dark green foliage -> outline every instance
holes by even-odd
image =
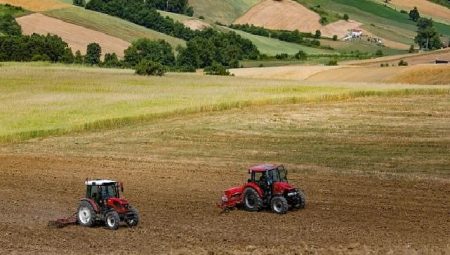
[[[150,60],[144,59],[138,63],[135,67],[135,70],[136,74],[142,75],[157,76],[162,76],[164,75],[166,70],[164,66],[157,62],[152,61]]]
[[[285,53],[283,53],[275,55],[275,58],[279,60],[285,60],[289,58],[289,55]]]
[[[101,50],[101,46],[97,43],[91,43],[87,46],[87,50],[85,58],[85,64],[93,65],[97,65],[100,64]]]
[[[337,35],[333,35],[332,39],[334,40],[332,41],[337,41],[338,37]]]
[[[415,41],[419,46],[422,49],[429,49],[429,50],[441,48],[443,45],[440,39],[439,35],[434,28],[432,19],[424,18],[420,18],[417,22],[418,31],[416,37],[415,36]]]
[[[49,62],[50,60],[50,58],[45,54],[36,54],[32,56],[31,61],[38,62],[36,61]]]
[[[217,75],[226,76],[230,75],[230,73],[224,66],[219,63],[215,62],[213,62],[211,66],[209,66],[204,69],[205,74],[210,75]]]
[[[75,58],[73,54],[71,49],[70,48],[66,48],[63,55],[61,59],[61,62],[68,64],[70,64],[74,62],[74,58]]]
[[[343,17],[344,20],[347,21],[349,20],[349,15],[348,14],[344,14]]]
[[[417,22],[420,17],[420,14],[417,8],[418,7],[414,7],[409,13],[409,18],[415,22]]]
[[[116,54],[117,53],[106,53],[104,59],[103,63],[102,64],[103,67],[114,68],[118,67],[122,67],[122,63],[121,62],[118,58]]]
[[[80,6],[80,7],[84,7],[86,5],[86,1],[84,0],[73,0],[73,5]]]
[[[321,25],[325,25],[328,24],[328,19],[325,17],[321,17],[319,21]]]
[[[31,61],[35,56],[35,60],[38,58],[47,60],[53,62],[62,62],[69,49],[67,44],[59,37],[55,35],[46,35],[46,36],[34,34],[30,36],[10,36],[0,37],[0,61]]]
[[[410,53],[414,53],[415,52],[414,45],[410,45],[410,47],[408,51]]]
[[[84,59],[80,51],[78,50],[77,50],[74,57],[74,63],[77,64],[83,64],[84,60]]]
[[[5,15],[0,14],[0,36],[18,36],[22,34],[22,31],[20,26],[16,21],[14,17],[10,14],[3,14]]]
[[[328,66],[337,66],[338,65],[337,60],[333,59],[334,60],[331,60],[327,63],[325,64]]]
[[[192,70],[196,68],[203,68],[211,65],[214,61],[224,66],[231,67],[238,67],[239,60],[246,59],[257,59],[259,55],[257,48],[249,41],[232,32],[226,34],[217,32],[210,28],[202,31],[199,36],[186,43],[186,48],[179,47],[178,49],[177,66],[184,70],[188,69]]]
[[[380,57],[382,57],[384,55],[381,49],[378,49],[375,54],[375,56]]]
[[[314,37],[318,39],[321,37],[321,31],[320,30],[316,30],[315,33]]]
[[[400,60],[398,64],[398,66],[408,66],[408,62],[404,61],[405,60]]]
[[[149,60],[160,63],[166,66],[175,66],[175,57],[171,45],[163,40],[153,41],[149,39],[143,38],[144,39],[139,39],[133,42],[129,48],[125,50],[125,54],[124,61],[126,65],[133,67],[143,60]]]
[[[304,51],[300,50],[299,52],[294,55],[294,58],[300,60],[307,60],[307,58],[308,58],[306,53]]]

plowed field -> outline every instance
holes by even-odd
[[[345,102],[261,107],[219,113],[199,114],[169,119],[119,129],[32,140],[16,144],[3,144],[0,148],[0,253],[108,254],[113,253],[162,254],[236,254],[367,253],[371,252],[404,254],[450,252],[450,190],[448,149],[450,136],[448,95],[385,98],[379,97],[357,99]],[[289,175],[290,182],[302,188],[307,195],[307,208],[280,216],[266,211],[254,213],[237,210],[222,214],[214,205],[225,188],[243,183],[246,178],[245,166],[264,161],[277,161],[285,163],[290,170]],[[124,180],[126,197],[140,210],[142,223],[134,230],[123,227],[116,231],[110,231],[101,227],[87,228],[77,226],[55,229],[45,226],[49,220],[72,213],[84,191],[83,180],[87,177],[103,177]]]

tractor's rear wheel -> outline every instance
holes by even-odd
[[[245,210],[255,212],[253,211],[258,211],[262,209],[263,203],[263,202],[258,193],[252,188],[248,188],[244,190],[244,199],[243,203]]]
[[[80,225],[84,226],[89,227],[93,226],[95,222],[96,214],[92,206],[89,202],[85,201],[81,201],[80,205],[78,209],[77,216],[77,221]]]
[[[271,207],[272,211],[278,214],[283,214],[287,212],[289,208],[288,202],[287,202],[286,198],[285,198],[281,196],[276,196],[272,198],[271,203]]]
[[[130,214],[132,214],[132,216],[127,217],[125,221],[126,223],[129,227],[134,227],[138,225],[139,221],[139,214],[136,208],[130,208]]]
[[[106,213],[105,219],[106,227],[112,230],[117,230],[119,227],[120,219],[119,214],[115,211],[108,211],[110,212]]]
[[[297,209],[301,209],[305,208],[306,204],[306,199],[305,195],[302,191],[298,190],[298,199],[299,199],[298,203],[294,205],[294,208]]]

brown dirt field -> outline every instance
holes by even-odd
[[[72,6],[71,5],[55,0],[0,0],[0,3],[5,4],[10,4],[16,6],[20,6],[28,10],[35,11],[44,11],[64,8]]]
[[[408,62],[409,65],[424,64],[434,63],[436,59],[437,60],[445,60],[450,61],[450,48],[439,50],[429,52],[417,53],[415,54],[399,55],[382,57],[373,59],[361,60],[350,61],[342,62],[342,64],[350,65],[367,66],[380,66],[381,63],[387,63],[391,65],[394,64],[396,65],[402,59]]]
[[[39,139],[18,144],[1,145],[0,150],[0,201],[0,253],[5,254],[13,253],[26,254],[128,254],[375,254],[448,254],[450,250],[450,217],[450,180],[444,176],[403,175],[355,172],[340,172],[330,168],[300,164],[289,165],[291,182],[305,190],[308,203],[306,209],[280,216],[268,212],[252,213],[236,210],[222,215],[214,205],[224,188],[244,182],[246,175],[244,167],[252,163],[231,151],[225,151],[212,157],[205,157],[199,152],[209,146],[218,150],[229,143],[229,133],[219,129],[213,137],[203,137],[210,129],[198,130],[195,123],[208,123],[213,126],[222,115],[218,114],[189,116],[189,121],[196,130],[189,137],[185,137],[186,118],[175,119],[147,125],[87,134]],[[101,227],[91,228],[72,226],[61,229],[47,228],[47,221],[69,214],[76,208],[77,201],[84,193],[84,178],[101,176],[125,181],[125,196],[140,210],[142,223],[135,229],[121,228],[117,231],[109,231]],[[310,124],[319,119],[335,123],[331,118],[355,118],[354,110],[375,101],[364,99],[357,102],[327,105],[270,106],[262,109],[236,110],[225,117],[232,121],[236,116],[258,119],[270,111],[284,117],[309,120]],[[412,107],[419,101],[425,105],[436,100],[431,97],[418,98],[395,98],[390,100],[374,99],[400,107],[388,110],[391,115],[383,117],[372,108],[361,114],[377,116],[385,122],[395,116],[397,121],[406,108],[415,119],[422,109]],[[445,108],[435,108],[432,119],[446,126],[448,117],[446,97],[437,98]],[[178,156],[176,151],[191,150],[196,146],[200,147],[195,157]],[[161,132],[175,132],[165,141]],[[248,133],[249,141],[258,138]],[[246,146],[237,153],[246,152]],[[444,136],[449,134],[442,129]]]
[[[73,52],[80,50],[84,55],[86,52],[86,48],[89,43],[96,42],[100,44],[102,48],[102,54],[115,52],[119,57],[123,57],[125,49],[129,47],[130,43],[118,38],[96,31],[72,24],[53,18],[37,13],[17,18],[17,22],[21,25],[24,34],[33,34],[31,33],[46,34],[48,33],[57,35],[67,42],[72,49]]]
[[[278,29],[293,30],[297,29],[304,32],[308,31],[312,32],[322,27],[319,22],[320,16],[297,2],[290,0],[277,1],[271,0],[266,0],[256,5],[233,23],[238,24],[253,24],[257,26],[262,26],[271,29]]]
[[[438,20],[443,21],[448,24],[450,24],[450,9],[432,2],[424,0],[391,0],[389,4],[402,9],[408,11],[416,7],[417,7],[420,13]]]

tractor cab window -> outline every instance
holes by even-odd
[[[278,168],[271,171],[270,170],[273,182],[287,182],[287,173],[284,167],[278,167]]]
[[[102,198],[105,199],[107,199],[111,197],[119,197],[117,186],[116,187],[115,183],[111,183],[113,184],[108,184],[101,187]]]
[[[260,182],[261,178],[262,180],[263,173],[261,172],[253,172],[252,181],[256,182]]]

